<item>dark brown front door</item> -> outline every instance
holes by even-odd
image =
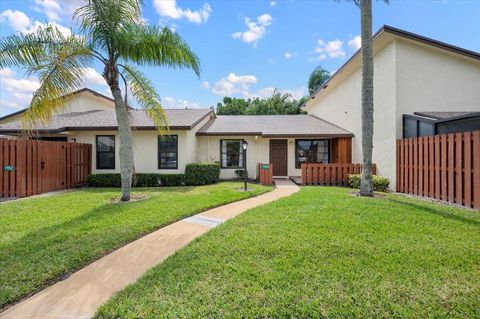
[[[273,176],[287,176],[287,142],[286,138],[281,140],[270,140],[270,161],[273,165]]]

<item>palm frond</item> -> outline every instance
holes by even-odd
[[[116,36],[116,40],[119,45],[118,50],[120,55],[124,60],[133,62],[142,65],[151,65],[164,66],[176,68],[185,68],[192,69],[198,76],[201,70],[199,59],[184,40],[176,33],[167,28],[159,28],[155,26],[149,26],[142,24],[131,24],[120,30]]]
[[[125,25],[137,23],[141,20],[141,7],[143,4],[143,0],[87,0],[85,5],[77,9],[74,14],[74,18],[80,23],[80,32],[84,33],[91,41],[94,46],[102,48],[105,52],[113,53],[114,49],[117,45],[114,35]],[[112,55],[108,58],[114,58]]]
[[[161,133],[162,132],[168,129],[168,120],[164,110],[160,102],[160,97],[150,80],[140,71],[131,66],[125,65],[121,65],[124,71],[123,75],[128,83],[131,92],[134,98],[141,107],[145,110],[149,117],[153,120],[155,125]]]
[[[65,101],[61,97],[75,90],[79,89],[82,85],[82,79],[86,72],[86,68],[91,64],[93,57],[89,48],[82,39],[72,36],[64,37],[62,42],[59,42],[45,50],[45,54],[35,63],[27,67],[27,75],[35,74],[39,77],[41,85],[38,90],[35,91],[29,108],[23,115],[22,120],[23,127],[28,131],[33,129],[39,124],[46,124],[60,107],[65,106]]]
[[[17,34],[6,37],[0,40],[0,69],[8,66],[23,67],[31,67],[39,64],[44,60],[48,58],[50,52],[56,50],[56,47],[63,46],[69,43],[73,45],[86,45],[82,39],[74,36],[65,36],[55,27],[50,25],[43,28],[39,28],[35,33],[25,34]]]

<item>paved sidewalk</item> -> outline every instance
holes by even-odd
[[[277,180],[277,187],[271,192],[258,196],[212,209],[177,222],[149,234],[105,256],[73,274],[65,280],[57,283],[43,290],[29,298],[17,304],[0,314],[1,319],[11,318],[16,319],[38,319],[42,318],[55,319],[82,319],[91,318],[99,307],[115,293],[135,281],[149,269],[161,262],[176,251],[185,246],[194,239],[227,220],[236,216],[251,208],[291,195],[299,190],[298,186],[287,180]]]

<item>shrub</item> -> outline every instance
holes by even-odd
[[[186,165],[185,172],[185,183],[188,185],[203,185],[217,183],[219,179],[220,171],[220,165],[213,163],[191,163]]]
[[[234,173],[237,177],[238,178],[242,179],[245,178],[245,171],[247,175],[247,179],[248,177],[248,172],[247,172],[243,169],[238,169],[234,171]]]
[[[381,176],[376,175],[372,175],[373,179],[373,183],[374,191],[384,192],[388,192],[388,187],[390,182],[388,178]],[[361,175],[359,174],[351,174],[353,175],[348,175],[348,182],[350,187],[353,188],[359,189],[360,187],[361,179]]]
[[[132,187],[147,187],[170,186],[178,186],[185,185],[185,174],[169,174],[147,173],[140,173],[134,175],[132,179]],[[88,186],[95,187],[121,187],[121,175],[117,173],[111,173],[109,174],[92,174],[87,177],[87,182]]]
[[[120,174],[92,174],[87,176],[87,185],[93,187],[121,187],[121,178]]]

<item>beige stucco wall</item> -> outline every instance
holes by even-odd
[[[393,179],[395,170],[391,170],[390,163],[395,155],[395,124],[392,120],[395,113],[395,83],[394,79],[395,61],[395,44],[391,43],[375,55],[374,62],[375,71],[374,86],[374,101],[376,108],[374,114],[374,144],[373,157],[378,166],[380,174]],[[316,115],[341,127],[353,133],[352,146],[352,161],[358,163],[362,161],[361,130],[361,71],[359,67],[339,84],[325,94],[316,98],[309,103],[308,113]]]
[[[134,155],[134,163],[136,172],[141,173],[163,173],[167,174],[180,173],[184,173],[186,164],[199,161],[198,156],[198,146],[195,134],[211,117],[206,117],[191,130],[172,130],[164,134],[178,135],[178,169],[158,169],[158,140],[159,132],[151,130],[132,130],[132,143]],[[119,145],[120,141],[117,131],[74,131],[68,133],[69,142],[74,140],[79,143],[85,143],[92,144],[92,173],[120,173]],[[115,146],[116,157],[115,170],[96,170],[96,135],[116,135]]]
[[[82,112],[94,110],[114,110],[114,103],[101,97],[95,95],[87,91],[85,91],[70,98],[66,100],[65,107],[60,110],[59,109],[59,113]]]
[[[187,151],[187,131],[171,131],[167,134],[178,135],[178,169],[158,170],[158,131],[132,131],[132,143],[134,155],[134,159],[135,171],[139,173],[183,173],[186,165],[189,161],[189,151]],[[69,133],[69,140],[74,139],[79,143],[85,143],[92,144],[92,173],[120,173],[119,145],[120,141],[117,131],[78,131]],[[116,157],[114,170],[96,170],[96,145],[95,141],[97,135],[115,135],[115,149]]]
[[[416,111],[480,111],[480,62],[450,52],[407,40],[395,39],[374,55],[375,74],[374,79],[374,140],[373,161],[377,163],[378,173],[389,178],[393,189],[396,182],[396,139],[402,138],[402,114],[411,114]],[[362,162],[361,139],[361,70],[359,64],[357,69],[338,85],[331,90],[311,101],[307,107],[307,111],[334,123],[352,132],[355,136],[352,141],[352,161]]]
[[[416,111],[480,111],[480,61],[472,59],[425,45],[405,40],[397,40],[396,65],[396,81],[397,85],[396,96],[396,134],[399,139],[402,135],[402,114],[411,114]]]
[[[205,162],[220,162],[220,140],[225,139],[244,139],[248,142],[247,157],[247,168],[250,178],[257,178],[257,167],[258,163],[269,163],[270,159],[269,143],[270,139],[259,136],[248,136],[244,137],[238,136],[197,136],[198,146],[198,150],[199,160]],[[288,176],[301,176],[301,170],[295,168],[295,138],[287,138],[287,160]],[[237,169],[221,169],[220,178],[225,179],[235,178],[234,171]]]

